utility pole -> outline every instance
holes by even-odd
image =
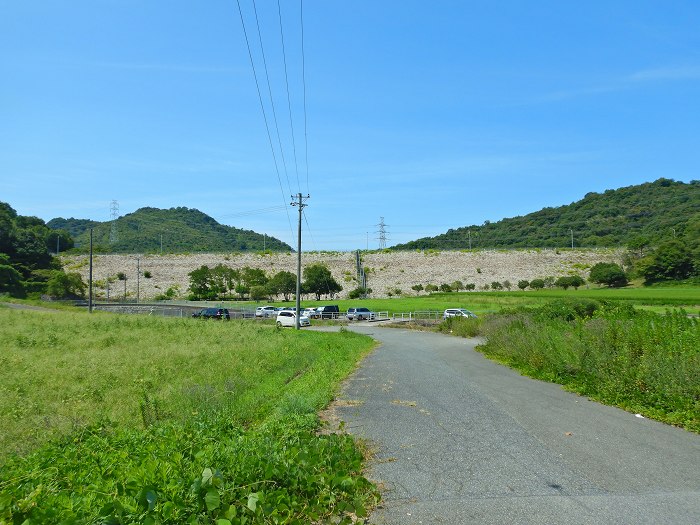
[[[60,236],[61,235],[57,234],[56,245],[56,255],[59,255],[60,241]]]
[[[571,246],[572,250],[574,248],[574,244],[573,231],[574,230],[570,229],[571,239]]]
[[[471,232],[469,228],[468,230],[468,234],[469,250],[473,249],[472,248],[471,239]]]
[[[162,256],[163,250],[163,235],[161,232],[160,237],[160,253]]]
[[[298,200],[290,202],[292,206],[297,206],[299,210],[298,229],[297,270],[296,293],[296,317],[295,327],[298,331],[300,328],[300,306],[301,284],[301,261],[302,239],[302,218],[303,208],[308,205],[303,203],[303,199],[308,199],[310,196],[303,197],[299,192],[296,196],[292,196],[292,199],[296,198]]]
[[[88,305],[90,314],[93,310],[93,228],[90,228],[90,246],[89,269],[89,300]]]
[[[140,279],[140,259],[137,255],[137,293],[136,304],[139,304],[139,299],[140,295],[139,291]]]

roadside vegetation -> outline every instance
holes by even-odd
[[[374,345],[370,339],[350,332],[328,333],[276,329],[270,326],[243,322],[201,322],[190,319],[161,319],[149,317],[19,311],[0,308],[0,339],[4,342],[0,365],[0,523],[214,523],[218,525],[264,523],[350,522],[350,516],[362,516],[378,497],[375,488],[362,476],[362,452],[350,436],[340,434],[320,435],[317,412],[331,400],[340,382]]]
[[[557,299],[537,308],[520,308],[508,310],[480,319],[448,319],[439,326],[438,330],[466,337],[481,335],[487,339],[479,348],[487,357],[511,366],[528,376],[561,384],[570,390],[604,403],[700,433],[700,321],[687,315],[686,311],[674,309],[662,314],[638,310],[628,304],[584,299]]]

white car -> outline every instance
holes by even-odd
[[[283,310],[278,312],[276,322],[277,326],[280,327],[285,326],[296,327],[296,312],[293,310]],[[308,317],[302,313],[302,314],[299,318],[299,326],[310,326],[310,321]]]
[[[457,317],[474,318],[478,317],[472,312],[463,308],[453,308],[451,309],[446,309],[443,314],[443,319],[446,319],[450,317]]]
[[[276,308],[272,306],[258,306],[255,311],[255,317],[267,318],[275,316],[277,312]]]
[[[315,318],[315,317],[317,313],[316,308],[304,308],[302,312],[302,315],[307,317],[310,319]]]

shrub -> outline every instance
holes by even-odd
[[[535,290],[539,290],[544,288],[545,287],[545,283],[543,279],[537,279],[530,281],[529,285],[531,289]]]
[[[493,281],[490,286],[494,290],[500,290],[504,287],[503,286],[500,282],[496,281]]]
[[[442,292],[452,292],[452,289],[450,285],[446,283],[444,283],[440,285],[439,290]]]
[[[519,280],[517,284],[517,285],[520,290],[525,290],[529,285],[530,287],[530,282],[526,280]]]
[[[590,282],[607,285],[609,287],[622,287],[627,285],[628,279],[624,271],[618,264],[601,262],[594,265],[591,269],[589,277]]]

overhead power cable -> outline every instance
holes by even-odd
[[[274,101],[272,93],[271,86],[267,64],[258,16],[255,0],[252,1],[255,15],[256,24],[259,41],[266,79],[275,128],[282,162],[284,171],[287,181],[290,194],[293,193],[290,182],[283,148],[279,128]]]
[[[287,97],[289,117],[291,135],[294,159],[295,171],[298,191],[301,193],[297,155],[293,119],[289,86],[288,74],[284,36],[280,0],[277,0],[279,24],[283,58],[284,65],[285,81]],[[307,191],[308,189],[308,183],[307,185]]]
[[[281,192],[283,201],[287,210],[287,216],[291,235],[294,236],[293,229],[289,212],[286,206],[286,200],[278,165],[267,118],[256,72],[255,66],[251,50],[240,3],[240,0],[237,0],[238,9],[246,43],[248,53],[252,69],[259,101],[265,124],[268,140],[271,150],[273,161]]]
[[[306,177],[307,193],[309,193],[309,176],[308,153],[307,115],[306,94],[305,69],[305,61],[304,38],[303,6],[303,0],[300,0],[300,14],[301,36],[302,73],[303,91],[303,102],[304,124],[304,133],[305,155]]]

